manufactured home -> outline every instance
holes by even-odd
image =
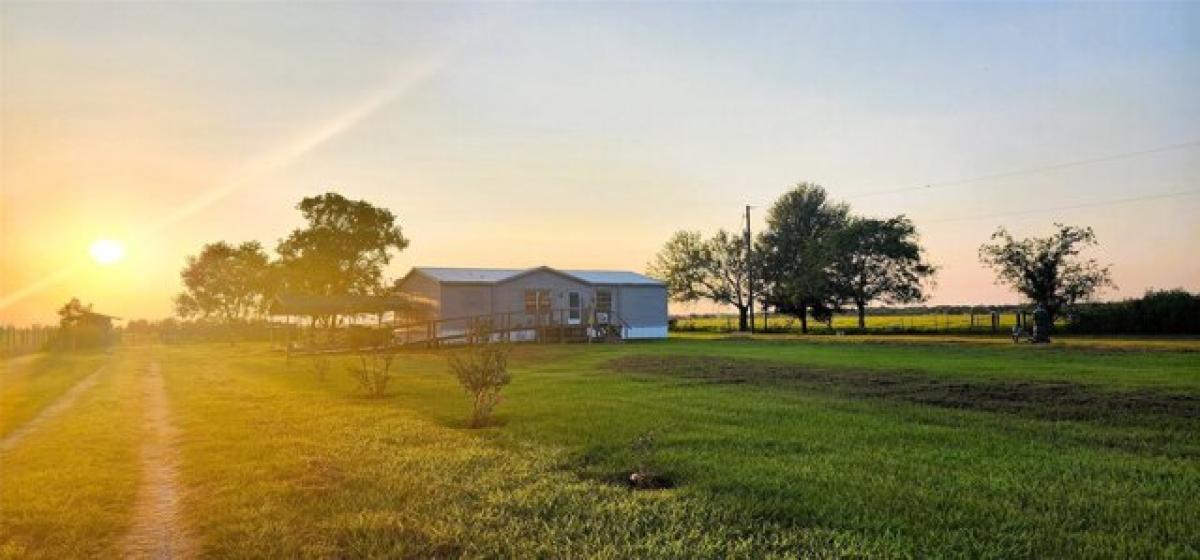
[[[561,270],[544,266],[526,269],[414,267],[396,286],[397,293],[432,301],[436,336],[450,336],[466,332],[481,321],[517,332],[518,338],[535,336],[539,329],[548,326],[582,331],[603,328],[624,339],[647,339],[666,338],[668,329],[667,292],[664,282],[634,272],[594,270]]]

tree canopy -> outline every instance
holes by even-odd
[[[673,301],[707,300],[737,307],[742,331],[748,328],[748,313],[755,304],[799,317],[802,331],[807,333],[809,317],[823,321],[850,302],[858,309],[860,327],[865,321],[865,307],[872,302],[907,303],[925,300],[925,286],[936,270],[925,260],[915,226],[905,215],[885,219],[854,217],[846,204],[830,200],[823,186],[801,182],[780,197],[767,212],[765,229],[758,237],[750,254],[740,238],[723,230],[706,240],[698,231],[675,232],[650,265],[650,274],[665,281]]]
[[[751,306],[750,293],[751,263],[747,258],[747,250],[743,241],[736,236],[720,229],[715,235],[705,240],[700,232],[690,231],[678,231],[670,238],[649,266],[649,275],[664,281],[667,285],[669,295],[674,301],[687,302],[703,299],[736,307],[739,313],[739,330],[748,330],[748,314]]]
[[[859,328],[865,328],[865,307],[875,300],[893,304],[918,302],[925,300],[924,282],[933,276],[936,269],[924,260],[916,229],[911,220],[902,215],[890,219],[851,218],[835,237],[836,259],[833,269],[833,280],[842,298],[853,304],[857,311]]]
[[[297,206],[307,222],[307,226],[296,230],[278,244],[279,263],[284,287],[288,292],[319,295],[372,294],[382,289],[382,268],[390,262],[393,252],[403,251],[409,243],[396,223],[396,217],[390,210],[377,207],[363,200],[354,201],[334,192],[305,198]]]
[[[807,319],[810,314],[817,319],[826,318],[839,304],[837,286],[830,273],[837,259],[839,233],[849,221],[849,209],[847,205],[830,201],[823,187],[809,183],[800,183],[779,198],[768,211],[766,229],[759,237],[756,250],[762,263],[762,275],[764,279],[764,301],[781,312],[796,314],[801,320],[802,331],[807,333]]]
[[[269,293],[271,275],[268,257],[259,242],[252,241],[234,245],[222,241],[203,246],[199,255],[187,257],[187,264],[180,274],[185,290],[175,297],[176,313],[184,318],[196,317],[215,318],[225,323],[248,319],[264,310]]]
[[[1040,238],[1034,237],[1017,240],[1004,228],[998,229],[991,237],[992,242],[981,245],[979,252],[981,262],[996,271],[998,284],[1008,285],[1030,301],[1044,307],[1050,314],[1051,320],[1078,302],[1085,301],[1104,288],[1113,286],[1109,267],[1099,265],[1095,259],[1082,259],[1079,254],[1085,249],[1098,244],[1092,229],[1056,224],[1058,231],[1047,237]]]
[[[83,317],[92,311],[92,304],[83,305],[79,299],[74,297],[56,311],[60,319],[60,326],[64,328],[68,328],[76,326]]]

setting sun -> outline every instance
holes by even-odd
[[[113,264],[119,261],[123,258],[125,251],[123,245],[118,241],[107,239],[101,239],[96,241],[90,246],[89,253],[95,261],[103,265]]]

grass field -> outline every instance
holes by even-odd
[[[113,555],[134,520],[142,401],[138,381],[151,363],[160,365],[178,436],[180,517],[203,557],[395,557],[466,556],[649,557],[944,556],[999,557],[1196,557],[1200,544],[1200,340],[1069,339],[1047,348],[985,340],[919,337],[728,338],[696,335],[661,343],[520,347],[512,358],[514,377],[494,428],[466,430],[467,405],[438,353],[403,354],[389,397],[371,400],[355,394],[342,357],[324,382],[313,376],[305,359],[286,360],[263,346],[245,344],[123,348],[110,357],[99,382],[73,405],[0,457],[0,556],[53,558]],[[628,443],[649,430],[656,434],[651,466],[675,483],[668,490],[630,491],[620,483],[637,460]],[[5,370],[6,377],[37,366],[74,376],[72,368],[35,365],[46,356]]]
[[[0,361],[0,437],[4,436],[17,427],[32,418],[45,406],[68,390],[74,384],[95,370],[104,357],[97,353],[82,353],[74,355],[31,354]]]

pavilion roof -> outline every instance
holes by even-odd
[[[370,314],[389,312],[418,312],[430,306],[432,302],[425,299],[403,294],[381,296],[363,295],[319,295],[297,294],[280,294],[275,297],[269,308],[270,315],[347,315]]]

